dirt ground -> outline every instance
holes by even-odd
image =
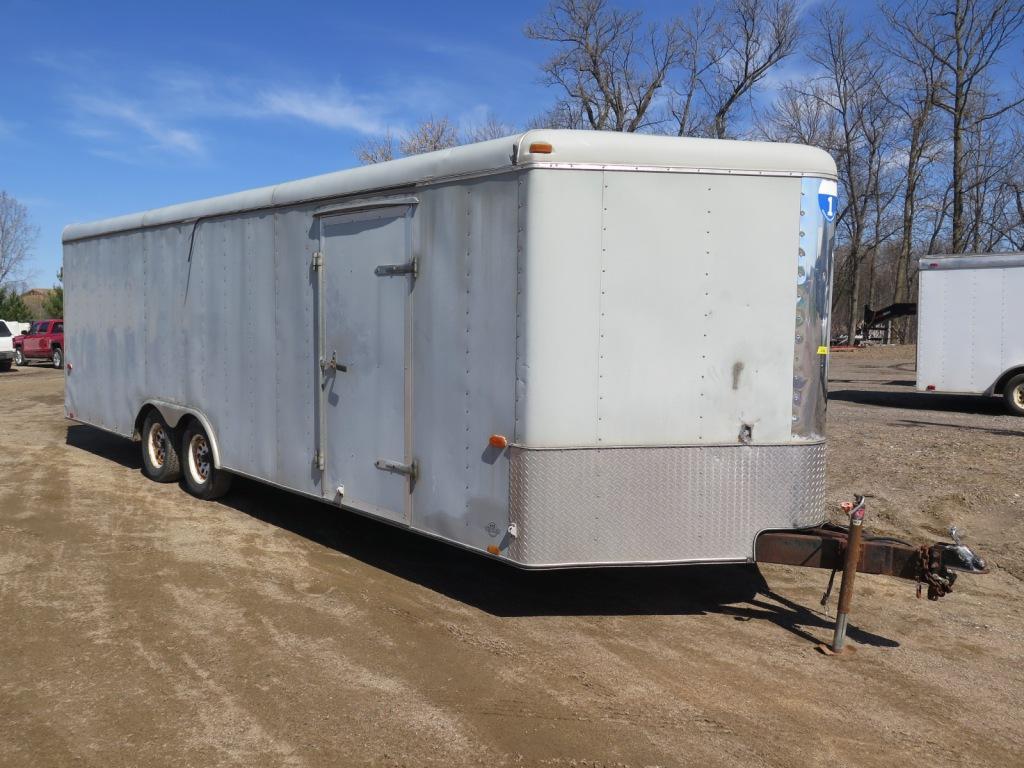
[[[858,491],[870,493],[869,529],[933,541],[954,521],[993,566],[990,576],[961,576],[952,595],[937,603],[915,599],[911,583],[862,575],[853,612],[855,655],[831,660],[816,653],[813,642],[830,637],[830,619],[818,604],[828,573],[774,566],[528,573],[257,484],[239,480],[224,503],[199,503],[177,487],[145,480],[135,444],[62,419],[62,373],[38,366],[0,375],[0,766],[678,766],[1024,766],[1024,588],[1024,420],[1003,415],[998,401],[915,393],[912,348],[834,353],[827,499],[832,505]]]

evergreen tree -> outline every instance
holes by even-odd
[[[63,318],[64,309],[63,304],[63,288],[62,284],[63,276],[63,268],[57,274],[59,284],[55,285],[43,303],[43,309],[46,317],[56,319]]]
[[[22,299],[16,289],[13,287],[0,287],[0,319],[22,322],[27,322],[32,320],[31,313],[29,308]]]

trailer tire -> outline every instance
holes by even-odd
[[[178,438],[174,430],[168,425],[159,412],[154,408],[149,411],[145,418],[142,431],[141,448],[144,474],[154,481],[164,483],[177,481],[181,476],[181,467]]]
[[[0,372],[8,372],[12,369],[13,361],[12,359],[6,359],[1,361],[0,362]]]
[[[186,489],[195,497],[206,500],[216,499],[227,493],[231,484],[231,474],[214,466],[212,450],[209,438],[201,424],[193,419],[183,433],[181,451],[183,463],[183,473]]]
[[[1005,385],[1003,389],[1003,395],[1006,406],[1009,412],[1014,415],[1020,416],[1024,416],[1024,374],[1018,374],[1009,380]]]

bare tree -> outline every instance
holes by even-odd
[[[906,17],[906,9],[897,10],[882,6],[882,11],[887,22],[885,34],[879,36],[882,51],[889,54],[893,74],[886,95],[894,109],[902,115],[901,144],[905,159],[905,180],[903,185],[900,238],[896,259],[892,298],[895,303],[908,301],[912,292],[912,257],[915,240],[916,213],[920,196],[927,182],[928,171],[942,156],[942,138],[938,123],[936,100],[941,81],[941,68],[932,56],[915,43],[905,32],[915,21]]]
[[[22,275],[22,270],[38,235],[38,228],[31,222],[27,208],[15,198],[4,191],[0,189],[0,288],[20,279]]]
[[[710,72],[718,64],[725,53],[720,44],[722,36],[722,23],[714,7],[710,11],[698,5],[693,8],[688,16],[675,21],[678,46],[678,73],[669,85],[670,95],[668,108],[676,127],[676,136],[695,136],[706,135],[711,132],[711,118],[703,98]]]
[[[1003,181],[1008,199],[1007,204],[1007,214],[1006,238],[1010,247],[1017,251],[1024,250],[1024,132],[1018,127],[1014,127],[1011,138],[1009,161],[1004,168]]]
[[[1020,131],[1016,127],[1019,116],[1015,113],[1004,113],[986,124],[975,124],[966,136],[967,174],[965,189],[966,238],[972,252],[987,252],[1016,247],[1014,235],[1019,234],[1024,225],[1019,204],[1020,175],[1023,169],[1020,154],[1024,148]],[[982,104],[979,109],[988,111]]]
[[[816,144],[830,151],[837,163],[841,190],[840,206],[835,219],[838,232],[836,284],[833,306],[846,308],[847,327],[852,339],[859,323],[862,294],[872,294],[872,278],[881,243],[891,236],[894,227],[888,205],[897,189],[892,182],[893,142],[896,118],[885,98],[886,84],[877,66],[878,53],[867,36],[855,30],[844,10],[832,5],[818,12],[808,58],[816,67],[815,73],[801,81],[786,83],[772,108],[758,117],[758,130],[765,138]],[[861,290],[865,264],[868,272],[868,289]]]
[[[738,105],[772,69],[795,51],[799,33],[798,15],[795,0],[730,0],[724,7],[723,16],[717,30],[715,45],[719,52],[710,64],[710,77],[704,78],[704,88],[712,116],[712,131],[715,138],[727,137],[730,116]]]
[[[986,124],[1019,105],[1020,101],[993,105],[989,99],[980,98],[991,80],[987,76],[998,61],[999,54],[1013,42],[1024,21],[1024,5],[1014,0],[909,0],[900,4],[899,11],[891,17],[899,26],[899,31],[915,46],[931,57],[943,74],[933,104],[948,115],[950,123],[949,139],[952,146],[952,187],[951,250],[961,254],[969,245],[967,216],[968,134],[974,127],[982,131]]]
[[[533,128],[574,129],[585,129],[590,128],[580,106],[562,98],[549,110],[528,121],[527,126]]]
[[[362,143],[356,150],[357,159],[364,165],[388,161],[401,156],[408,156],[448,148],[462,143],[456,128],[447,116],[436,118],[432,116],[417,125],[411,132],[397,139],[390,130],[380,137],[371,138]]]
[[[447,116],[436,118],[432,116],[417,125],[413,131],[398,142],[403,155],[413,155],[457,146],[460,142],[457,129]]]
[[[755,114],[755,127],[753,135],[758,138],[770,141],[806,144],[824,149],[835,155],[842,150],[836,111],[831,104],[829,84],[818,78],[807,83],[790,82],[783,85],[774,101],[767,109]],[[840,200],[840,206],[846,201],[844,195]]]
[[[568,114],[572,114],[576,104],[590,129],[634,132],[650,126],[655,120],[650,111],[656,95],[665,83],[668,72],[678,61],[679,50],[676,24],[642,26],[640,12],[611,9],[605,0],[555,0],[539,18],[525,27],[525,34],[531,39],[557,44],[558,50],[543,66],[544,81],[561,89],[564,94],[560,102],[568,102]],[[558,108],[557,113],[566,114],[565,108]]]
[[[486,118],[482,123],[469,126],[464,132],[464,137],[467,143],[479,142],[511,136],[517,132],[514,126],[505,123],[498,119],[493,113],[489,113]]]
[[[396,158],[395,138],[389,129],[383,136],[367,139],[357,149],[356,154],[360,163],[365,165],[388,161]]]

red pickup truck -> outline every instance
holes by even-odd
[[[17,336],[13,339],[15,363],[20,366],[26,365],[30,360],[50,360],[55,368],[63,368],[64,362],[64,354],[63,319],[49,319],[33,322],[27,334]]]

